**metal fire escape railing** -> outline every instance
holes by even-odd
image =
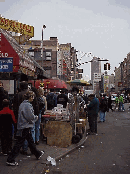
[[[35,66],[39,68],[43,71],[43,74],[41,74],[47,78],[50,78],[50,74],[49,74],[35,61],[33,57],[30,56],[30,54],[25,52],[25,51],[17,42],[9,32],[5,30],[0,28],[0,31],[5,37],[9,42],[14,49],[16,51],[20,58],[21,58],[25,57],[31,64],[33,61],[34,65]]]

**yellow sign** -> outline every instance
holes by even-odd
[[[33,37],[34,35],[34,28],[35,27],[24,24],[11,20],[4,18],[0,17],[0,28],[7,30],[11,30],[11,31],[19,33],[23,35],[27,35]]]

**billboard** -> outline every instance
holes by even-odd
[[[7,58],[1,58],[0,56],[0,72],[13,72],[13,58],[9,58],[5,57]]]
[[[0,28],[11,31],[22,34],[23,35],[27,35],[33,37],[34,35],[34,27],[32,26],[27,25],[22,23],[16,22],[18,21],[11,20],[4,18],[0,17]]]

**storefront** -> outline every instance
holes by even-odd
[[[10,94],[15,94],[16,92],[17,87],[19,87],[19,82],[22,81],[27,81],[31,79],[36,79],[39,74],[38,72],[40,71],[40,77],[43,78],[47,78],[45,72],[35,60],[33,60],[28,53],[26,53],[24,49],[20,47],[16,40],[15,40],[9,32],[0,28],[0,80],[3,84],[3,86],[9,93]]]

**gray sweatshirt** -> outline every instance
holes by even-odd
[[[37,121],[38,117],[34,115],[34,112],[32,104],[27,101],[29,100],[25,100],[20,104],[18,114],[18,118],[17,129],[20,130],[26,128],[34,127],[33,126],[36,121]]]

